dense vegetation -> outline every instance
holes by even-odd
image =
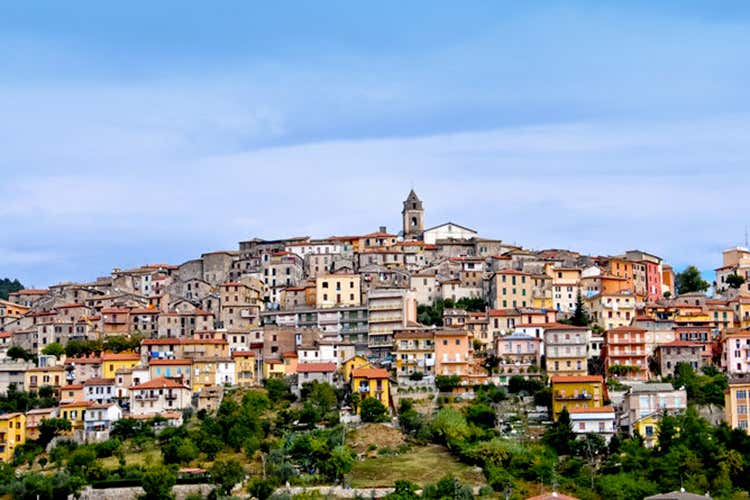
[[[12,280],[8,278],[2,278],[0,281],[0,299],[6,300],[9,298],[9,294],[23,290],[24,286],[20,283],[18,279]]]

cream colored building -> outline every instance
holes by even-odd
[[[585,302],[590,316],[593,321],[603,329],[610,330],[622,326],[629,326],[635,316],[636,299],[632,293],[624,292],[609,294],[600,293],[589,298]]]
[[[316,307],[321,308],[349,306],[361,306],[360,278],[360,274],[329,274],[327,275],[321,275],[316,278]]]
[[[521,308],[531,307],[533,299],[533,280],[531,274],[515,270],[506,269],[497,271],[490,280],[488,299],[491,308],[496,309]]]

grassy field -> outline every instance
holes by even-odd
[[[365,487],[392,486],[396,480],[409,480],[422,486],[427,483],[434,483],[447,474],[451,474],[459,479],[462,483],[477,486],[485,485],[484,477],[482,473],[470,466],[461,463],[451,456],[446,448],[436,445],[414,447],[406,453],[400,455],[371,458],[356,463],[347,478],[348,483],[353,487]]]

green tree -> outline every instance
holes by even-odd
[[[564,407],[558,416],[557,421],[550,425],[544,434],[542,440],[543,443],[549,446],[560,455],[567,455],[571,453],[571,446],[575,437],[572,427],[570,417],[568,410]]]
[[[572,325],[576,326],[580,326],[584,327],[589,325],[590,319],[587,310],[586,310],[580,289],[577,294],[576,300],[576,304],[575,309],[570,321]]]
[[[387,408],[376,398],[370,397],[365,399],[360,405],[360,415],[363,422],[383,422],[387,420]]]
[[[145,470],[141,478],[141,485],[145,493],[139,497],[142,500],[166,500],[173,499],[174,495],[172,489],[176,482],[176,476],[172,468],[162,465],[150,466]]]
[[[733,273],[726,277],[726,282],[731,288],[738,289],[746,282],[745,278],[735,273]]]
[[[256,477],[250,480],[247,489],[251,496],[256,498],[259,500],[266,500],[273,494],[274,490],[274,485],[271,481]]]
[[[342,481],[345,475],[350,472],[355,462],[355,454],[351,449],[343,445],[339,445],[332,449],[328,459],[321,462],[321,472],[330,479],[336,481]]]
[[[7,349],[6,355],[10,358],[15,360],[20,359],[27,361],[31,361],[36,357],[34,354],[19,346],[12,346]]]
[[[57,418],[48,418],[40,421],[38,428],[39,436],[38,441],[41,446],[46,447],[47,444],[51,442],[53,438],[63,433],[71,430],[71,423],[67,419]]]
[[[18,279],[11,280],[8,278],[0,279],[0,299],[4,300],[8,300],[9,294],[23,290],[24,286],[20,283]]]
[[[276,403],[280,401],[285,400],[292,402],[297,398],[292,394],[290,384],[285,380],[281,378],[268,378],[264,380],[264,384],[271,402]]]
[[[684,294],[694,292],[701,292],[707,290],[710,286],[708,282],[703,279],[699,270],[695,266],[691,265],[675,276],[675,282],[678,294]]]
[[[41,354],[48,355],[53,355],[57,357],[61,357],[65,352],[63,345],[57,342],[52,342],[44,347]]]
[[[454,389],[460,385],[461,379],[460,375],[437,375],[435,378],[435,384],[439,391],[444,392],[450,392]]]
[[[216,460],[209,470],[211,479],[219,488],[224,495],[229,495],[233,487],[244,479],[245,472],[240,462],[234,459]]]
[[[419,497],[416,492],[420,489],[418,485],[409,481],[403,480],[396,480],[394,486],[394,491],[383,498],[387,500],[417,500]]]

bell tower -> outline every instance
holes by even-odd
[[[424,211],[421,200],[417,196],[412,188],[407,198],[403,203],[402,218],[403,216],[403,232],[405,240],[421,240],[424,229]]]

